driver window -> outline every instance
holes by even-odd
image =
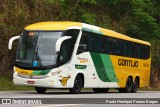
[[[82,34],[82,35],[79,45],[77,53],[78,54],[88,51],[91,51],[92,49],[93,44],[93,40],[92,35],[94,34],[87,32],[83,31]]]
[[[68,50],[68,45],[67,44],[63,44],[61,49],[60,62],[64,62],[68,61],[68,55],[69,51],[68,53],[69,48]]]
[[[67,40],[63,43],[62,44],[60,54],[60,62],[59,60],[60,64],[61,65],[69,61],[71,57],[73,48],[71,42],[70,44],[71,40]]]

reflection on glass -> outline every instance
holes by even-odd
[[[61,37],[62,33],[63,32],[29,32],[25,31],[22,35],[19,43],[17,55],[16,62],[24,66],[39,66],[37,67],[46,66],[55,65],[56,63],[57,56],[55,50],[55,45],[57,40]]]

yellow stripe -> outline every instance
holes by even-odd
[[[31,75],[33,71],[34,70],[27,70],[21,69],[17,67],[15,67],[16,72],[20,73],[18,74]]]
[[[138,43],[147,45],[151,46],[149,42],[144,41],[132,38],[122,34],[116,32],[111,30],[100,28],[100,31],[103,32],[103,35],[112,37],[121,39],[129,41]]]
[[[65,30],[69,27],[74,26],[80,26],[81,28],[82,24],[83,23],[73,22],[69,22],[66,21],[62,22],[43,22],[32,24],[26,27],[25,30]]]

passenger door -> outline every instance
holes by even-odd
[[[93,47],[93,36],[94,34],[90,32],[83,31],[82,34],[81,41],[80,39],[79,47],[77,53],[78,56],[77,59],[80,60],[80,64],[83,65],[87,66],[86,67],[85,73],[86,75],[84,81],[85,79],[85,87],[91,88],[98,87],[99,85],[99,79],[94,66],[90,53],[92,51]]]

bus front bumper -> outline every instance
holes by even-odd
[[[36,87],[41,87],[52,88],[56,88],[57,84],[57,77],[56,79],[57,76],[48,77],[41,79],[37,79],[25,78],[21,77],[18,75],[14,73],[13,76],[13,81],[15,85],[31,86]]]

